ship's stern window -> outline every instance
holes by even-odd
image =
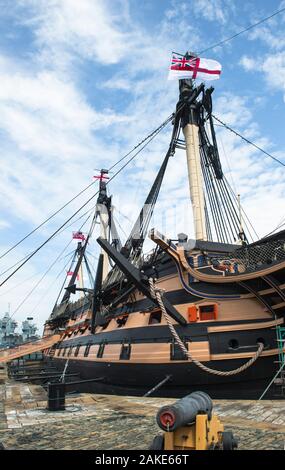
[[[217,319],[217,305],[215,304],[211,304],[213,305],[207,305],[199,306],[199,317],[200,321],[204,321],[215,320]]]
[[[161,323],[162,314],[161,311],[157,311],[155,312],[151,312],[150,315],[148,324],[151,325],[157,324]]]
[[[77,357],[78,356],[81,345],[78,345],[75,350],[74,356]]]

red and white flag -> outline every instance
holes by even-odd
[[[86,237],[85,236],[82,232],[73,232],[72,237],[73,239],[85,241]]]
[[[67,276],[73,276],[74,272],[72,271],[67,271]],[[79,280],[79,276],[77,273],[76,278],[78,280]]]
[[[173,53],[172,58],[171,65],[169,71],[168,79],[192,79],[211,80],[215,80],[220,78],[222,67],[220,63],[214,60],[196,57],[191,57],[187,60],[185,57],[179,56]]]

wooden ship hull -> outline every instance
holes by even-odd
[[[82,379],[90,380],[81,385],[86,389],[103,393],[146,394],[169,396],[182,396],[200,388],[215,398],[258,398],[278,370],[282,351],[276,332],[284,324],[285,304],[285,233],[281,232],[250,244],[244,230],[241,210],[223,174],[219,158],[212,115],[211,88],[206,90],[204,84],[195,86],[191,80],[180,80],[180,98],[172,118],[173,130],[170,145],[164,160],[137,220],[125,245],[121,244],[112,226],[111,198],[107,196],[106,184],[103,180],[107,170],[101,170],[99,195],[95,218],[101,221],[101,235],[97,240],[101,248],[94,287],[84,292],[85,297],[76,303],[70,303],[70,294],[85,289],[76,287],[75,280],[78,275],[88,241],[78,243],[78,262],[60,305],[56,305],[45,327],[44,336],[60,334],[60,341],[45,350],[46,360],[51,360],[60,369],[79,372]],[[157,247],[148,257],[143,256],[142,249],[150,220],[168,162],[177,147],[186,149],[189,183],[196,239],[190,241],[186,235],[180,233],[177,240],[168,239],[153,229],[149,235]],[[150,283],[152,278],[161,295],[162,307],[155,295]],[[185,141],[178,139],[182,128]],[[206,130],[206,122],[211,131],[209,136]]]
[[[137,289],[132,294],[132,301],[120,305],[113,311],[108,323],[97,327],[95,333],[91,333],[92,312],[88,305],[75,308],[59,343],[46,351],[46,355],[59,369],[63,369],[68,358],[68,371],[79,372],[82,379],[97,379],[94,383],[85,384],[83,389],[106,393],[138,395],[147,393],[158,384],[164,381],[162,387],[152,393],[156,395],[169,396],[182,396],[194,390],[201,389],[218,398],[234,398],[241,397],[252,399],[259,397],[278,369],[279,348],[276,339],[276,328],[284,324],[285,302],[284,288],[285,262],[277,261],[261,265],[259,270],[247,273],[240,254],[239,267],[241,274],[215,270],[213,274],[200,274],[213,268],[201,265],[214,255],[223,258],[236,256],[245,249],[237,248],[235,253],[225,255],[229,247],[218,244],[203,242],[203,255],[199,248],[192,250],[192,256],[185,257],[185,249],[173,246],[157,233],[152,236],[165,250],[155,268],[157,277],[156,286],[165,290],[165,297],[186,321],[187,325],[179,325],[173,320],[176,330],[193,356],[211,369],[222,371],[228,371],[239,368],[253,356],[260,342],[264,344],[263,352],[253,365],[239,374],[226,377],[204,372],[186,357],[175,342],[159,308]],[[260,250],[273,255],[277,245],[284,248],[283,238],[278,241],[269,241],[258,247],[261,260]],[[203,276],[212,277],[211,282],[196,279]],[[146,274],[154,269],[146,264],[143,268]],[[211,250],[216,245],[215,251],[205,251],[207,244]]]

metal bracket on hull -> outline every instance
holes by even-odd
[[[253,294],[268,310],[271,314],[274,319],[275,317],[275,313],[274,311],[268,302],[253,288],[246,282],[239,282],[238,284],[249,292]]]
[[[285,294],[280,287],[280,286],[277,281],[276,281],[272,275],[266,275],[268,276],[263,276],[262,278],[269,286],[273,288],[275,292],[279,295],[282,301],[285,301]]]
[[[112,247],[110,243],[100,237],[97,240],[98,244],[104,249],[128,279],[131,282],[148,298],[153,302],[158,305],[157,301],[153,299],[150,289],[148,285],[148,277],[144,274],[137,268],[133,265],[120,253]],[[164,295],[163,298],[164,304],[168,314],[176,321],[183,326],[188,325],[185,319],[175,308],[167,299]]]

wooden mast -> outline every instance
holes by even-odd
[[[102,205],[101,204],[99,216],[100,218],[100,237],[107,241],[108,241],[109,223],[109,215],[106,206]],[[109,263],[108,254],[101,247],[101,253],[103,256],[102,280],[103,282],[107,276],[109,269]]]
[[[198,125],[192,122],[183,127],[183,131],[186,144],[186,151],[188,171],[189,187],[193,213],[195,234],[196,240],[207,240],[206,232],[205,209],[204,211],[205,205],[202,181],[202,176],[199,147]]]
[[[111,199],[107,195],[106,182],[108,171],[109,170],[101,169],[100,176],[96,178],[99,179],[99,195],[97,201],[96,210],[96,214],[99,215],[100,225],[100,237],[105,240],[109,240],[110,224],[109,218]],[[109,258],[107,253],[101,248],[101,253],[103,257],[102,278],[102,282],[106,279],[109,269]]]
[[[190,106],[186,106],[187,111],[184,115],[183,130],[186,146],[186,150],[190,195],[192,206],[194,223],[195,235],[196,240],[207,240],[205,212],[205,202],[203,190],[203,183],[201,165],[199,142],[198,110],[195,101]],[[180,97],[183,97],[193,90],[193,84],[192,80],[180,80]],[[191,55],[185,54],[187,59],[193,55],[191,52]]]
[[[84,297],[84,293],[83,290],[84,286],[83,271],[83,259],[82,259],[79,269],[78,275],[79,277],[79,286],[81,290],[82,288],[82,291],[80,291],[80,298]]]

